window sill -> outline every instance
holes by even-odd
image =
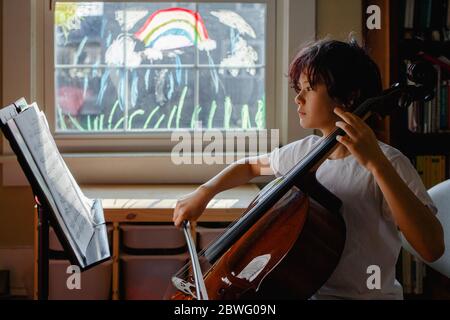
[[[171,158],[171,153],[157,152],[159,153],[63,153],[62,156],[77,182],[81,184],[169,184],[189,183],[192,184],[204,183],[225,168],[228,164],[207,164],[201,161],[203,156],[199,154],[191,158],[191,164],[182,164],[178,165],[174,163]],[[15,155],[5,155],[0,157],[0,163],[3,167],[3,175],[2,180],[3,186],[25,186],[29,185],[24,174],[16,159]],[[268,182],[273,179],[273,176],[262,176],[251,181],[257,183],[263,183]],[[240,156],[236,156],[236,161]]]

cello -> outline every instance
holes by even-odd
[[[285,175],[275,179],[262,189],[241,216],[233,223],[215,240],[197,255],[189,230],[189,222],[185,221],[183,227],[192,261],[186,265],[172,277],[172,283],[177,291],[170,297],[174,300],[204,300],[209,299],[220,300],[253,299],[307,299],[324,285],[338,264],[344,247],[346,236],[345,223],[339,211],[342,204],[341,200],[317,181],[315,173],[318,168],[334,150],[337,144],[336,135],[346,135],[342,129],[336,128],[331,134],[319,140],[312,150],[303,158]],[[437,78],[436,71],[430,63],[422,61],[408,65],[408,79],[415,84],[400,85],[398,82],[378,96],[367,99],[356,107],[353,113],[365,120],[374,113],[384,117],[397,108],[406,108],[414,101],[430,101],[434,96],[434,86]]]

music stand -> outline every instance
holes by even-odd
[[[75,200],[79,200],[87,211],[91,211],[86,213],[89,217],[90,225],[84,229],[79,225],[69,225],[68,221],[80,221],[81,211],[77,211],[73,203],[64,202],[64,195],[60,195],[61,199],[55,197],[54,188],[59,187],[48,184],[53,180],[42,171],[37,163],[36,154],[31,153],[30,145],[25,142],[26,138],[19,129],[16,120],[27,115],[19,121],[26,119],[34,119],[28,124],[31,126],[36,125],[43,117],[36,105],[28,105],[23,98],[0,110],[0,127],[16,155],[17,159],[31,186],[37,207],[38,219],[38,299],[47,300],[49,293],[49,225],[52,225],[56,235],[62,246],[71,264],[79,266],[81,271],[85,271],[109,259],[110,253],[106,226],[101,201],[97,199],[93,200],[85,198],[64,162],[49,131],[47,136],[54,149],[56,159],[55,166],[62,170],[69,183],[65,184],[66,189],[57,191],[67,191]],[[90,238],[82,238],[82,230],[90,230]],[[73,228],[78,228],[77,238],[74,235]],[[32,148],[38,148],[43,147],[35,144]],[[75,212],[79,216],[72,217]],[[62,208],[61,203],[67,205]]]

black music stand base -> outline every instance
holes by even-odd
[[[49,294],[49,221],[47,212],[42,205],[38,201],[37,197],[34,197],[37,205],[38,223],[38,300],[48,300]]]

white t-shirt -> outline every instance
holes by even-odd
[[[341,210],[347,228],[346,241],[340,261],[331,276],[321,289],[311,299],[403,299],[402,287],[395,279],[396,263],[401,247],[401,237],[386,201],[372,174],[357,162],[354,156],[350,155],[344,158],[333,160],[327,159],[318,169],[316,175],[319,182],[342,200],[343,204]],[[407,157],[398,150],[379,141],[381,149],[408,186],[422,202],[430,208],[433,213],[437,212],[436,208],[428,194],[417,172]],[[322,138],[312,135],[301,140],[293,142],[270,153],[270,164],[277,177],[285,174],[302,158],[311,151],[314,145]],[[367,279],[373,272],[368,273],[368,267],[372,265],[379,266],[381,274],[381,289],[368,289],[367,284]]]

